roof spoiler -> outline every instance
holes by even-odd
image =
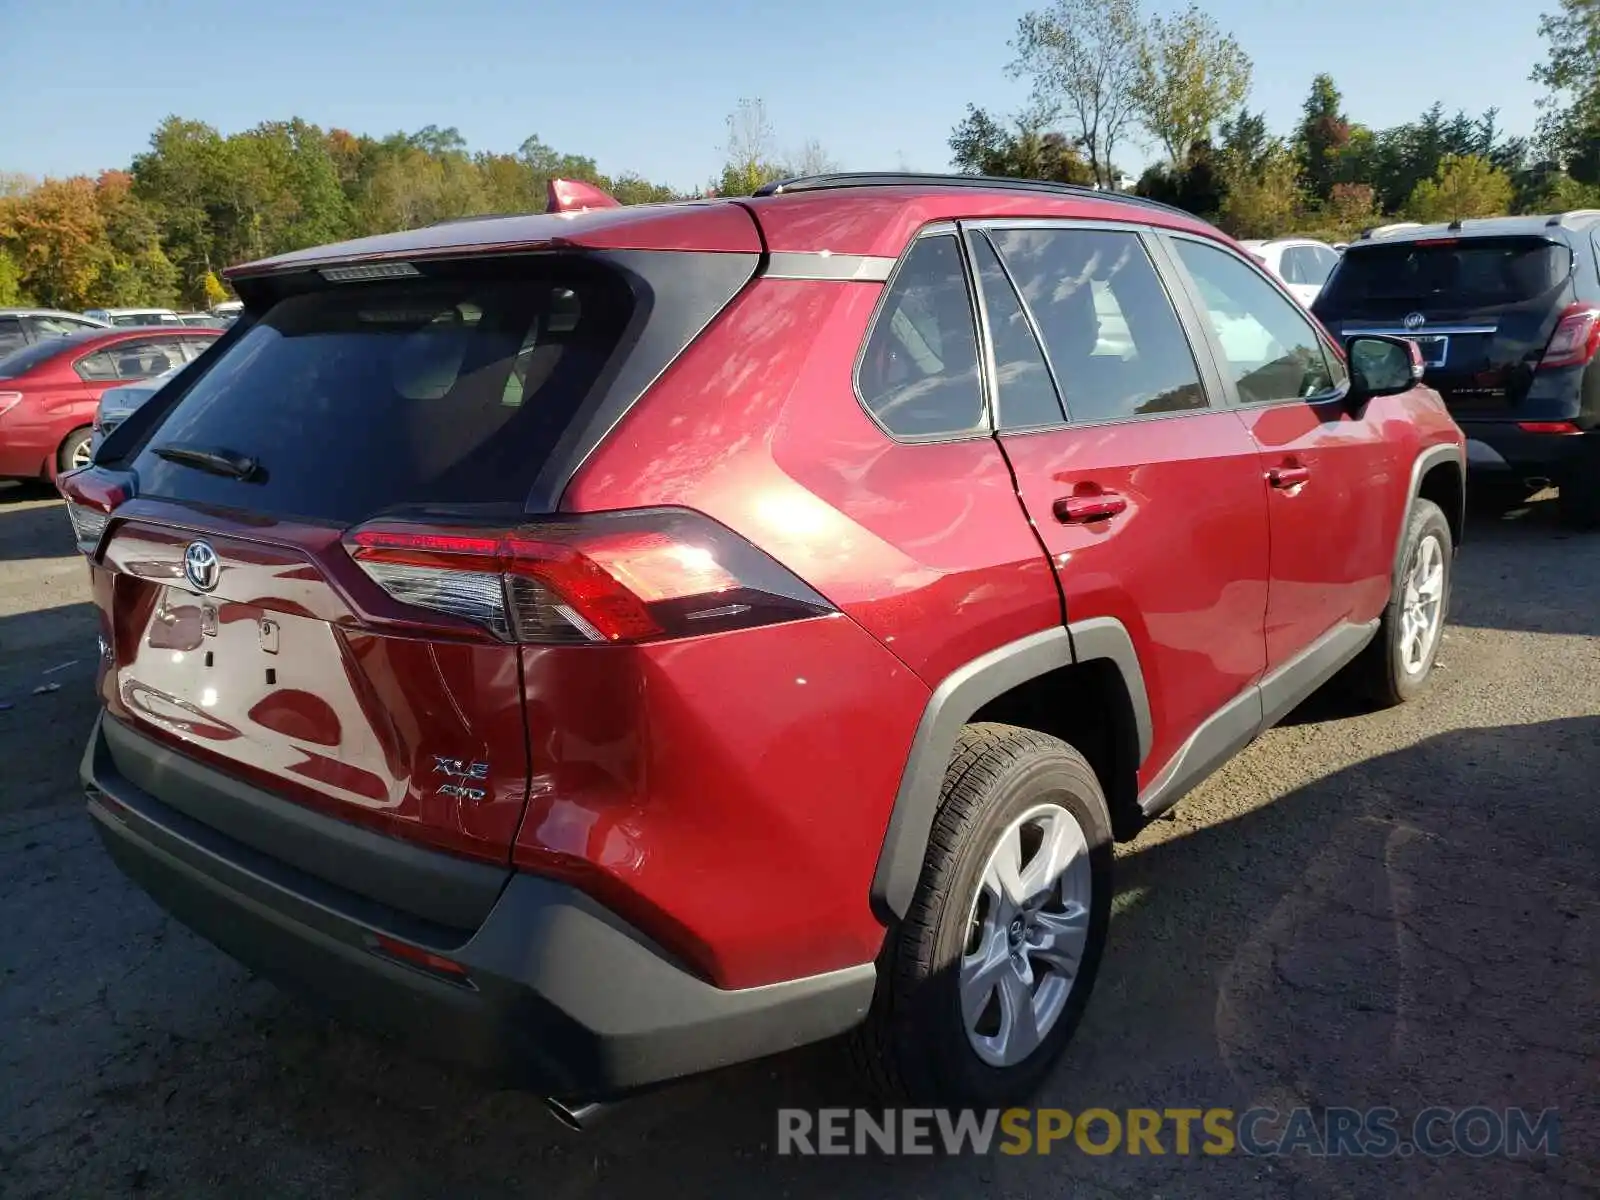
[[[552,178],[548,181],[547,194],[547,212],[554,213],[580,212],[592,209],[621,207],[620,202],[594,185],[578,180]]]

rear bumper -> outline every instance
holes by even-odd
[[[575,1102],[611,1098],[644,1086],[783,1051],[846,1031],[865,1017],[877,979],[873,964],[741,991],[718,989],[690,973],[650,940],[580,892],[552,880],[514,872],[480,926],[468,933],[453,932],[338,887],[261,853],[169,806],[120,775],[106,747],[103,716],[97,723],[81,769],[91,817],[111,856],[125,873],[178,919],[250,968],[357,1024],[398,1037],[423,1054],[458,1064],[500,1082]],[[464,982],[390,957],[377,946],[379,934],[433,952],[465,969]]]
[[[1508,471],[1525,475],[1557,474],[1582,455],[1593,449],[1597,433],[1532,433],[1519,428],[1515,422],[1502,420],[1479,420],[1456,418],[1468,441],[1468,464],[1470,469]]]

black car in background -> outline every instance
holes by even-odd
[[[1490,218],[1372,231],[1352,243],[1311,308],[1339,339],[1370,331],[1405,336],[1418,342],[1427,365],[1425,381],[1439,392],[1468,438],[1469,466],[1486,482],[1494,476],[1517,486],[1557,485],[1563,518],[1584,528],[1600,524],[1600,247],[1600,211],[1590,210],[1557,215]]]

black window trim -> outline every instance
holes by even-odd
[[[1228,381],[1211,360],[1210,343],[1196,340],[1209,334],[1202,312],[1195,310],[1189,293],[1181,287],[1157,235],[1158,228],[1131,222],[1082,218],[1024,217],[995,217],[960,222],[964,229],[974,232],[1001,229],[1075,229],[1096,232],[1132,233],[1139,241],[1177,317],[1196,370],[1197,379],[1207,402],[1204,407],[1090,419],[1073,419],[1065,397],[1061,394],[1055,371],[1026,298],[1012,285],[1045,359],[1066,418],[1061,424],[1029,426],[999,430],[1004,436],[1026,436],[1072,429],[1089,429],[1113,425],[1204,416],[1232,406],[1234,393],[1222,386]],[[996,254],[1010,280],[1010,272],[996,246]],[[980,337],[989,338],[986,324],[980,328]],[[992,371],[992,362],[984,364]],[[974,273],[969,263],[969,277]]]
[[[959,443],[992,438],[996,429],[993,397],[992,364],[986,356],[986,330],[981,319],[981,292],[959,223],[952,220],[940,220],[921,227],[910,240],[884,282],[856,354],[851,375],[852,392],[865,415],[893,442],[908,445]],[[967,292],[969,315],[973,321],[982,419],[981,427],[969,431],[922,435],[903,435],[891,430],[872,408],[863,395],[860,378],[867,351],[899,277],[922,240],[939,236],[951,237],[956,246]]]
[[[1072,422],[1053,363],[1034,317],[1001,254],[988,234],[989,225],[983,222],[959,222],[961,233],[961,247],[969,275],[977,285],[978,325],[980,360],[990,424],[995,433],[1013,434],[1060,428]],[[1060,421],[1006,427],[999,403],[998,372],[993,350],[994,341],[980,274],[975,258],[974,242],[981,237],[992,252],[1006,282],[1015,297],[1026,324],[1043,361],[1062,416]]]
[[[1343,351],[1336,346],[1319,319],[1302,305],[1275,274],[1221,241],[1180,231],[1162,230],[1160,235],[1175,275],[1180,280],[1197,315],[1202,318],[1201,332],[1205,339],[1209,354],[1215,363],[1230,406],[1251,411],[1292,404],[1322,405],[1344,403],[1350,390],[1350,373]],[[1222,369],[1227,360],[1218,336],[1206,316],[1197,283],[1172,244],[1179,240],[1187,241],[1210,247],[1229,255],[1249,268],[1265,281],[1290,305],[1303,316],[1322,347],[1325,356],[1332,355],[1339,361],[1344,377],[1331,388],[1310,396],[1251,401],[1240,397],[1230,369]]]

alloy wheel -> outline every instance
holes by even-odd
[[[1087,839],[1076,818],[1063,806],[1045,803],[1028,810],[1005,829],[984,867],[970,911],[967,938],[959,970],[961,1009],[970,1044],[983,1061],[998,1068],[1022,1062],[1040,1046],[1060,1017],[1076,980],[1089,935],[1092,877]]]
[[[1401,605],[1400,653],[1402,666],[1408,674],[1417,675],[1424,669],[1438,639],[1442,624],[1446,568],[1443,549],[1438,537],[1430,532],[1419,541],[1406,576]]]

